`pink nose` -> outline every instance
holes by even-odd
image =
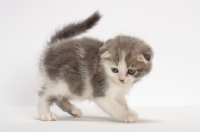
[[[124,82],[124,80],[123,79],[119,79],[119,81]]]

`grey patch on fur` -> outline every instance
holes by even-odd
[[[93,96],[96,97],[101,97],[105,96],[105,92],[108,86],[108,84],[106,80],[104,70],[101,68],[99,68],[99,72],[93,75],[93,78],[91,80],[92,85],[94,89]]]
[[[105,72],[100,63],[100,56],[99,51],[100,53],[100,49],[103,45],[103,42],[94,39],[88,38],[84,38],[82,39],[82,43],[84,46],[84,50],[86,54],[85,53],[85,58],[80,61],[85,62],[85,67],[87,70],[89,75],[88,75],[90,79],[90,82],[93,88],[93,96],[96,97],[101,96],[105,96],[105,90],[107,86],[106,75],[105,77]]]
[[[99,87],[103,89],[106,89],[102,87],[107,85],[96,86],[98,83],[100,79],[102,81],[99,83],[106,83],[105,77],[106,76],[101,74],[104,73],[104,72],[100,64],[100,57],[99,52],[101,46],[102,48],[103,44],[104,43],[96,39],[87,38],[83,38],[81,39],[76,39],[64,40],[60,42],[56,45],[53,45],[47,49],[43,63],[46,69],[46,71],[48,75],[52,80],[56,80],[56,78],[60,78],[65,80],[68,83],[70,91],[74,94],[81,96],[83,92],[86,88],[85,87],[85,77],[83,76],[89,76],[91,82],[93,87],[98,90],[94,90],[94,92],[99,91]],[[81,47],[85,52],[85,56],[81,57],[78,53],[78,51]],[[96,93],[93,95],[101,95]],[[96,76],[100,75],[100,77],[96,77]]]
[[[53,96],[49,96],[47,99],[47,101],[51,103],[55,102],[59,101],[58,100],[57,96],[51,95]]]

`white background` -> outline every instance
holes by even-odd
[[[65,24],[83,19],[91,15],[94,11],[99,10],[103,17],[97,26],[82,36],[89,36],[98,38],[104,41],[119,34],[131,35],[139,37],[151,45],[155,52],[153,69],[151,73],[135,86],[131,92],[127,97],[130,105],[200,105],[200,41],[200,1],[198,0],[134,0],[123,0],[119,1],[115,0],[86,0],[35,0],[1,0],[0,3],[0,107],[25,106],[36,106],[37,100],[37,91],[40,86],[40,76],[38,68],[38,63],[40,55],[45,45],[45,43],[53,33],[55,29],[61,27]]]

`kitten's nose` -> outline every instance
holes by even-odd
[[[119,81],[124,82],[124,79],[119,79]]]

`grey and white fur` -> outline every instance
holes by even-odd
[[[120,35],[105,42],[96,39],[85,37],[78,39],[73,38],[75,36],[85,32],[92,27],[99,21],[101,17],[98,12],[96,12],[86,19],[77,23],[70,24],[57,31],[51,38],[46,47],[42,55],[40,63],[40,70],[44,79],[44,84],[41,91],[39,91],[38,108],[39,115],[42,121],[52,121],[57,120],[57,116],[50,111],[50,106],[55,103],[64,111],[75,117],[83,116],[81,110],[72,104],[70,100],[76,99],[93,101],[108,114],[116,120],[129,123],[136,121],[138,117],[136,113],[130,110],[126,103],[125,96],[130,90],[135,83],[150,72],[152,65],[151,61],[152,61],[153,52],[150,46],[140,39],[133,37]]]

